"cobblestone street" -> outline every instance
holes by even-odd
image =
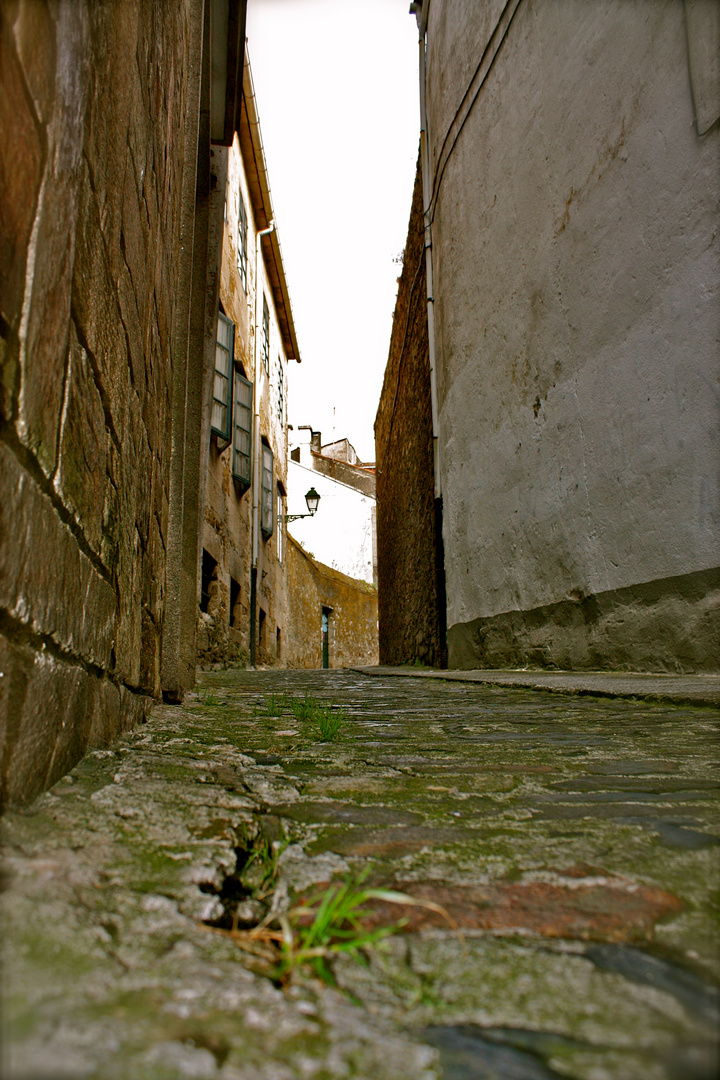
[[[717,765],[720,710],[621,698],[564,695],[466,682],[333,670],[207,673],[183,706],[158,706],[149,721],[106,750],[96,750],[29,808],[4,816],[3,1076],[11,1080],[332,1080],[348,1077],[382,1080],[545,1080],[711,1080],[717,1075],[719,848]],[[363,918],[365,931],[405,919],[404,928],[365,952],[365,963],[342,953],[331,963],[334,987],[299,965],[287,979],[271,978],[226,929],[255,925],[330,882],[364,874],[365,886],[408,894],[422,904],[393,904],[376,896]],[[290,707],[308,695],[342,708],[338,738],[325,742]],[[260,851],[272,863],[272,889],[248,871]]]

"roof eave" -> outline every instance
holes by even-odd
[[[266,229],[274,219],[274,215],[251,70],[246,50],[243,78],[243,98],[238,137],[246,172],[254,222],[257,230]],[[261,237],[262,250],[275,304],[282,341],[288,359],[301,360],[277,227]]]

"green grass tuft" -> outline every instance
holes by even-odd
[[[267,716],[281,717],[289,707],[288,697],[286,693],[282,694],[274,694],[266,695],[264,701]]]
[[[330,741],[336,738],[343,723],[347,718],[346,712],[340,708],[335,707],[330,703],[322,702],[306,693],[304,698],[289,698],[288,705],[297,721],[311,724],[314,729],[314,733],[320,741]]]
[[[318,701],[313,697],[308,695],[307,690],[303,699],[295,698],[290,698],[290,707],[294,716],[298,721],[305,722],[311,720],[314,712],[318,706]]]
[[[338,735],[341,726],[348,716],[342,708],[333,709],[331,704],[319,704],[314,711],[311,719],[319,735],[321,741],[333,741]]]
[[[202,691],[198,689],[198,699],[201,704],[209,706],[213,706],[219,704],[218,696],[214,691],[206,690]]]
[[[363,931],[360,919],[368,914],[367,901],[373,899],[389,899],[393,894],[385,890],[360,888],[366,873],[356,878],[348,877],[341,883],[332,885],[309,904],[295,907],[278,919],[282,932],[281,953],[273,974],[278,981],[284,982],[294,970],[307,965],[324,981],[332,986],[336,984],[330,965],[332,959],[342,953],[351,955],[354,959],[363,960],[362,952],[375,945],[384,938],[398,932],[408,920],[401,920],[391,925]],[[314,916],[308,923],[308,915]]]
[[[350,876],[291,908],[270,913],[255,927],[249,929],[215,930],[230,935],[239,947],[251,956],[259,971],[281,985],[287,984],[295,973],[308,969],[328,984],[337,985],[332,969],[333,960],[342,954],[367,964],[366,952],[403,928],[408,922],[407,917],[383,926],[365,929],[362,921],[373,913],[367,904],[372,900],[403,906],[418,906],[440,913],[453,928],[458,928],[443,907],[430,901],[416,899],[406,893],[380,888],[365,888],[363,884],[370,871],[368,867],[357,876]],[[283,847],[260,844],[257,857],[261,868],[256,881],[252,869],[255,860],[249,860],[243,873],[244,885],[252,887],[254,896],[268,896],[277,882],[279,855]]]

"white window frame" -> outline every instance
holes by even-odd
[[[277,554],[278,562],[282,565],[284,556],[284,501],[282,493],[278,490],[277,495]]]
[[[270,318],[269,307],[266,295],[263,293],[263,307],[262,328],[261,351],[262,364],[268,378],[270,374]]]
[[[269,539],[273,532],[275,507],[274,506],[274,457],[271,448],[262,442],[261,449],[261,487],[260,520],[261,530],[265,538]]]
[[[238,220],[237,243],[237,266],[241,284],[246,295],[248,291],[247,278],[247,242],[248,222],[242,192],[238,190]]]
[[[232,436],[232,416],[235,326],[222,312],[218,312],[218,322],[215,352],[215,364],[213,384],[213,396],[211,416],[211,433],[215,435],[220,442],[226,444],[221,448],[225,449],[230,443]],[[223,336],[227,340],[220,340]]]
[[[278,357],[278,416],[282,426],[284,422],[284,373],[282,357],[280,354]]]
[[[252,424],[253,384],[236,369],[235,376],[233,430],[233,447],[232,470],[233,479],[246,489],[250,486],[251,480],[252,452]]]

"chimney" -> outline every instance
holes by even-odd
[[[300,425],[297,429],[297,444],[300,452],[299,463],[305,467],[312,468],[311,443],[312,434],[312,429],[310,425]]]

